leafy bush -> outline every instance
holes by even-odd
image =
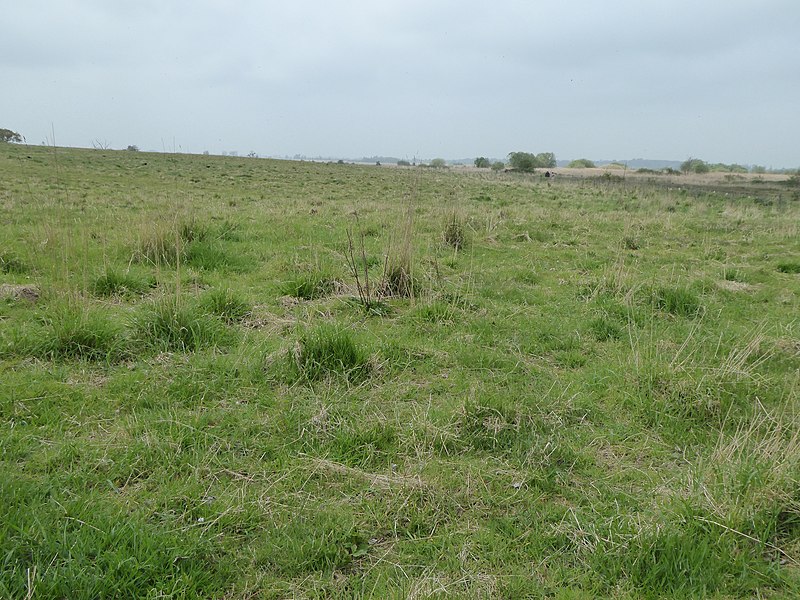
[[[572,161],[568,164],[568,168],[595,168],[596,164],[592,161],[583,157],[582,159],[577,159]]]
[[[704,161],[700,159],[690,157],[680,165],[680,170],[685,173],[693,173],[702,174],[710,172],[710,166]]]

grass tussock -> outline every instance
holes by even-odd
[[[92,294],[99,297],[128,296],[143,295],[155,286],[155,280],[151,278],[138,277],[130,272],[109,268],[102,274],[98,276],[91,282],[90,289]]]
[[[108,315],[100,310],[65,302],[49,306],[47,311],[41,315],[37,322],[11,332],[10,355],[29,356],[44,360],[82,360],[94,362],[112,362],[122,359],[126,354],[126,341],[123,328]]]
[[[405,209],[399,222],[394,243],[390,245],[386,261],[383,279],[383,289],[386,295],[401,297],[414,297],[417,287],[414,277],[414,214],[415,210],[413,204],[409,204]]]
[[[447,219],[443,231],[443,240],[446,245],[451,247],[456,250],[461,250],[467,244],[467,238],[466,227],[463,219],[459,214],[454,211]]]
[[[327,377],[340,377],[351,383],[356,383],[366,378],[370,371],[369,355],[354,339],[349,330],[333,325],[326,324],[307,331],[301,336],[293,352],[292,361],[295,378],[308,381],[314,381]]]
[[[281,286],[281,292],[289,296],[306,300],[315,300],[330,295],[335,290],[336,282],[334,278],[327,274],[322,272],[305,272],[300,273],[286,281]]]
[[[245,319],[252,311],[252,306],[238,294],[229,288],[222,288],[209,291],[202,296],[200,300],[200,305],[207,313],[218,317],[229,324],[239,323]]]
[[[199,305],[189,303],[176,296],[167,296],[151,303],[140,311],[134,321],[135,336],[147,347],[156,351],[192,351],[204,348],[226,345],[230,340],[230,334],[218,320],[205,313]]]
[[[654,289],[650,292],[650,301],[655,308],[661,311],[677,316],[693,318],[702,313],[702,305],[697,295],[692,291],[686,288],[661,286]]]
[[[16,253],[4,250],[0,252],[0,273],[13,274],[24,274],[29,272],[29,267]]]
[[[791,274],[796,274],[800,273],[800,261],[784,261],[777,264],[777,270],[782,273]]]

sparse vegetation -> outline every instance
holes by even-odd
[[[0,144],[3,224],[0,249],[0,597],[7,598],[616,598],[791,598],[800,595],[799,439],[800,305],[800,205],[778,175],[766,174],[758,185],[734,171],[660,178],[608,170],[608,178],[497,175],[474,169],[403,169],[354,164],[59,148],[56,175],[49,147]]]

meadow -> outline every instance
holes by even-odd
[[[617,598],[797,598],[800,588],[800,190],[793,181],[662,181],[656,176],[556,178],[481,170],[405,168],[0,144],[0,597],[15,598]]]

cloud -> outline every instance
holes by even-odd
[[[791,104],[800,91],[800,73],[790,67],[800,48],[800,4],[778,0],[759,3],[734,0],[723,5],[676,0],[666,3],[572,1],[568,4],[514,0],[495,5],[472,1],[383,3],[375,1],[279,3],[244,0],[233,4],[214,0],[120,3],[92,0],[53,2],[32,0],[10,4],[3,15],[13,26],[0,42],[0,64],[12,84],[0,100],[0,110],[19,130],[46,131],[53,122],[63,131],[62,142],[83,145],[96,136],[109,137],[123,145],[136,136],[141,147],[158,146],[164,134],[184,139],[187,149],[201,150],[218,143],[267,153],[354,154],[419,152],[439,155],[504,154],[510,149],[555,150],[568,156],[587,155],[590,148],[617,156],[643,149],[665,157],[706,136],[726,141],[701,140],[711,159],[736,153],[738,162],[757,161],[753,148],[769,154],[762,162],[800,164],[794,145],[785,140],[800,133]],[[732,140],[730,121],[737,121],[741,137]],[[760,141],[771,135],[776,141],[772,148]],[[761,129],[748,124],[759,119]]]

